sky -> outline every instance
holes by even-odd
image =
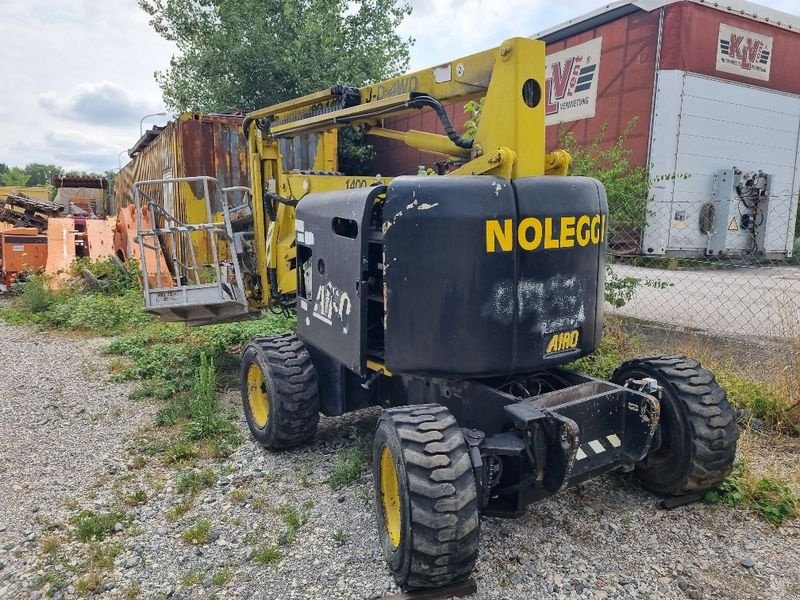
[[[101,171],[114,169],[128,160],[125,151],[139,139],[140,121],[145,115],[166,111],[153,73],[166,69],[176,48],[155,33],[135,0],[0,0],[0,83],[0,163],[21,167],[32,162],[57,164],[68,170]],[[565,3],[540,0],[409,0],[414,10],[401,26],[399,34],[416,39],[411,51],[411,71],[495,46],[508,36],[530,35],[607,4],[598,0],[571,0]],[[800,14],[800,0],[769,0],[770,7]],[[165,124],[169,116],[146,117],[143,125]]]

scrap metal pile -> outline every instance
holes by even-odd
[[[18,191],[9,195],[4,199],[0,197],[0,222],[7,223],[14,227],[35,228],[40,234],[47,229],[47,223],[50,218],[59,216],[63,212],[63,207],[53,202],[34,198]]]
[[[75,259],[85,257],[94,260],[104,259],[114,254],[113,240],[115,220],[96,217],[97,200],[84,189],[74,189],[65,185],[60,191],[61,202],[36,198],[20,191],[14,191],[0,198],[0,291],[7,291],[15,281],[23,279],[27,273],[42,272],[54,276],[54,284],[65,277]],[[79,185],[87,185],[82,177]],[[98,194],[102,200],[102,186]]]

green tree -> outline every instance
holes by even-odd
[[[639,118],[634,118],[627,125],[624,131],[616,140],[610,141],[606,140],[607,124],[603,125],[597,137],[587,144],[580,144],[572,132],[561,131],[561,144],[570,154],[572,158],[569,171],[570,175],[580,175],[592,177],[601,181],[605,187],[609,208],[609,235],[613,236],[617,228],[623,224],[642,231],[647,222],[647,205],[650,183],[646,168],[630,165],[630,159],[632,152],[626,145],[627,140],[637,124]]]
[[[5,186],[26,186],[30,177],[21,169],[17,167],[11,167],[4,172],[0,173],[0,185]]]
[[[139,6],[151,16],[150,23],[161,36],[177,45],[180,54],[173,57],[167,70],[156,74],[166,105],[173,111],[199,110],[203,111],[250,110],[290,99],[337,84],[358,85],[390,77],[407,69],[411,39],[404,40],[394,32],[411,9],[407,4],[393,0],[139,0]]]
[[[29,177],[27,185],[32,186],[44,186],[50,184],[53,177],[61,172],[61,167],[55,165],[51,165],[38,163],[32,163],[25,166],[24,171]]]

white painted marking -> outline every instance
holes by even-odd
[[[332,325],[332,321],[328,318],[318,313],[314,312],[313,316],[325,323],[329,325]]]
[[[302,299],[300,301],[300,305],[302,310],[308,310],[308,303],[306,300]]]
[[[304,226],[304,221],[302,220],[296,220],[296,228],[297,232],[301,232],[305,231]]]
[[[621,445],[621,441],[619,437],[615,434],[613,434],[606,437],[606,438],[612,445],[615,449]]]
[[[588,443],[588,444],[596,454],[599,454],[605,451],[605,448],[599,440],[593,440]]]
[[[310,246],[314,244],[314,233],[311,231],[309,231],[305,233],[305,244]]]
[[[298,231],[297,234],[297,241],[300,243],[305,243],[305,236],[304,232],[300,231]]]
[[[583,450],[579,448],[576,454],[576,460],[582,460],[588,457],[586,454]]]
[[[439,203],[427,204],[429,203],[423,203],[418,206],[418,210],[428,210],[437,206],[438,206]]]
[[[448,62],[448,64],[439,66],[433,68],[433,75],[435,83],[443,83],[451,81],[452,77],[451,72],[451,66]]]

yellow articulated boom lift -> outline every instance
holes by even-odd
[[[479,515],[518,516],[528,504],[613,469],[634,470],[645,488],[675,498],[700,493],[719,484],[732,469],[738,432],[733,410],[710,372],[683,356],[650,357],[623,363],[608,382],[566,369],[564,365],[597,349],[602,334],[607,210],[604,188],[596,179],[566,176],[570,156],[562,152],[545,154],[543,89],[546,47],[541,42],[515,37],[490,50],[360,89],[341,86],[253,112],[246,119],[252,187],[210,191],[216,182],[206,177],[189,184],[204,187],[209,223],[185,224],[165,211],[156,188],[167,189],[175,180],[137,183],[139,210],[147,203],[157,217],[157,228],[139,231],[141,247],[166,248],[172,286],[145,289],[146,309],[166,319],[198,324],[253,317],[263,309],[296,310],[297,333],[253,339],[242,353],[241,385],[244,411],[254,439],[273,452],[306,443],[314,437],[320,412],[333,416],[369,406],[384,406],[374,440],[373,468],[377,524],[388,567],[403,589],[438,588],[469,577],[478,555]],[[452,168],[443,176],[351,177],[336,172],[336,129],[350,127],[446,156]],[[486,99],[474,139],[468,141],[455,132],[441,103],[481,95]],[[447,135],[385,129],[382,119],[418,110],[435,110]],[[196,236],[211,237],[214,264],[198,265],[190,252]]]

